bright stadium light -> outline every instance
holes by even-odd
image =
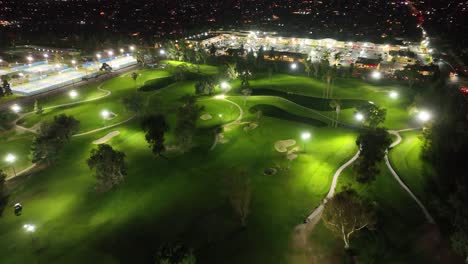
[[[103,110],[101,111],[101,115],[104,119],[108,119],[110,116],[110,112],[107,110]]]
[[[26,58],[30,64],[33,60],[34,60],[32,56],[27,56],[27,58]]]
[[[110,56],[113,56],[114,52],[113,54],[113,51],[109,50],[111,51],[109,51],[106,53]]]
[[[381,72],[377,71],[373,71],[375,72],[372,72],[371,76],[372,78],[377,80],[382,78],[382,76]]]
[[[292,71],[293,70],[297,69],[297,63],[292,63],[290,67],[291,67]]]
[[[301,138],[304,140],[306,140],[310,139],[311,135],[309,132],[304,132],[301,134]]]
[[[364,119],[364,115],[361,113],[357,113],[355,116],[356,120],[359,121],[363,121]]]
[[[418,113],[418,116],[417,116],[420,121],[425,122],[429,121],[431,118],[431,114],[428,112],[423,110]]]
[[[96,57],[99,59],[101,59],[102,55],[101,57],[101,54],[96,54]]]
[[[69,93],[69,96],[73,99],[75,99],[78,95],[78,94],[75,90],[71,90]]]
[[[396,99],[397,99],[399,95],[396,91],[391,91],[389,95],[391,97],[389,98]]]
[[[17,104],[15,104],[11,106],[11,110],[16,113],[20,112],[21,111],[21,107]]]
[[[23,224],[23,228],[27,231],[25,232],[29,232],[31,233],[35,232],[36,228],[36,226],[31,224],[25,224],[24,226]]]
[[[131,46],[129,47],[130,51],[134,51],[135,49],[135,47],[133,46]]]
[[[74,66],[76,64],[76,60],[71,60],[71,62]]]
[[[49,56],[48,54],[43,54],[44,58],[47,60]]]
[[[225,81],[223,81],[223,83],[222,81],[220,85],[221,89],[223,89],[224,90],[229,88],[229,84]]]
[[[17,159],[16,156],[10,153],[5,157],[5,161],[9,163],[14,163],[16,160]]]

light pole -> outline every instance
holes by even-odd
[[[362,122],[364,119],[364,115],[361,113],[356,113],[355,118],[356,120]]]
[[[35,232],[36,228],[36,226],[32,224],[27,224],[23,225],[23,227],[27,233],[29,233],[31,237],[31,242],[34,243],[34,239],[33,234]]]
[[[71,90],[69,93],[69,97],[70,95],[71,99],[75,99],[78,95],[78,93],[74,90]]]
[[[431,118],[431,114],[427,111],[423,110],[418,113],[417,117],[420,121],[424,123],[430,120]]]
[[[10,153],[6,155],[5,161],[8,162],[11,166],[13,170],[14,174],[15,178],[16,176],[16,172],[13,164],[16,160],[17,159],[16,156]]]
[[[46,61],[47,63],[48,61],[48,57],[50,56],[46,53],[43,55]]]
[[[378,80],[382,78],[382,76],[381,72],[377,71],[373,71],[375,72],[372,72],[371,76],[373,79]]]
[[[399,95],[396,91],[391,91],[389,95],[391,99],[397,99]]]
[[[30,67],[31,67],[31,62],[34,60],[32,56],[28,56],[26,59],[27,59]]]
[[[21,107],[17,104],[15,104],[11,106],[11,110],[16,113],[19,113],[21,111]]]
[[[311,135],[309,132],[303,132],[301,135],[302,141],[303,139],[303,144],[304,152],[306,152],[306,141],[308,141],[310,139]]]
[[[110,117],[110,112],[107,110],[105,109],[100,112],[102,113],[100,113],[104,121],[104,125],[106,124],[106,120]]]

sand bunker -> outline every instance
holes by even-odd
[[[93,144],[101,144],[105,143],[111,139],[112,138],[120,134],[120,132],[118,131],[114,131],[109,133],[108,134],[101,138],[94,141],[93,140]]]
[[[243,128],[245,132],[247,132],[253,130],[258,127],[258,124],[256,123],[252,123],[254,122],[250,123],[246,126]]]
[[[296,141],[292,139],[287,139],[289,140],[281,140],[276,142],[274,146],[275,146],[275,149],[279,152],[287,152],[288,150],[287,148],[292,146],[296,144]]]
[[[201,119],[205,121],[208,120],[212,119],[212,116],[210,114],[206,113],[206,114],[201,115],[200,118]]]
[[[286,158],[289,160],[293,160],[297,158],[298,156],[298,155],[294,153],[289,153],[291,154],[287,154]]]

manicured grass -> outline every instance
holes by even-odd
[[[328,191],[334,171],[357,151],[355,143],[357,133],[350,129],[312,126],[309,122],[294,122],[292,117],[329,123],[326,117],[335,115],[332,111],[320,112],[297,104],[282,97],[264,96],[250,96],[244,106],[244,98],[235,93],[240,83],[236,80],[227,99],[239,104],[244,112],[244,123],[231,125],[224,130],[225,143],[220,142],[213,151],[209,150],[214,140],[214,128],[238,118],[239,110],[229,102],[206,96],[198,97],[198,101],[213,118],[207,121],[198,120],[193,149],[185,155],[173,150],[166,152],[167,159],[155,157],[148,147],[137,118],[123,125],[81,137],[74,137],[64,150],[56,164],[27,178],[16,180],[9,202],[22,202],[25,212],[19,217],[14,216],[9,207],[1,219],[0,232],[0,263],[152,263],[154,255],[160,245],[167,243],[183,243],[193,249],[199,263],[286,263],[291,233],[320,202]],[[381,228],[390,256],[383,255],[383,263],[391,263],[396,255],[407,261],[415,256],[407,243],[397,244],[397,234],[390,231],[405,232],[421,223],[422,216],[402,190],[384,173],[369,189],[357,189],[378,202],[386,219]],[[131,115],[123,110],[120,98],[136,91],[137,86],[151,80],[170,76],[166,70],[143,70],[135,83],[128,74],[104,82],[103,87],[113,94],[97,101],[46,111],[41,115],[30,115],[24,119],[25,125],[32,126],[61,113],[73,114],[81,123],[80,132],[104,126],[99,111],[106,108],[119,116],[106,124],[112,124]],[[86,165],[90,150],[96,146],[90,143],[116,129],[121,133],[107,143],[126,154],[129,174],[125,182],[115,190],[99,194],[94,191],[95,180]],[[180,97],[188,94],[194,95],[194,79],[174,83],[157,90],[143,93],[149,102],[146,111],[164,113],[171,129],[167,136],[166,144],[173,148],[176,109],[181,105]],[[228,200],[225,178],[237,169],[243,170],[251,180],[253,192],[247,227],[243,229]],[[320,97],[323,83],[310,78],[277,74],[272,82],[265,78],[251,81],[253,88],[284,89],[307,96]],[[385,102],[380,88],[352,80],[348,82],[336,80],[336,92],[346,99],[369,100],[366,96]],[[298,158],[290,162],[273,147],[277,140],[294,139],[299,149]],[[275,107],[277,115],[264,115],[259,121],[248,109],[259,105]],[[339,247],[339,241],[332,240],[322,225],[316,238],[330,240],[320,241],[326,249]],[[80,90],[80,98],[94,98],[99,95],[97,84]],[[44,105],[69,102],[66,94],[44,101]],[[202,74],[211,75],[219,72],[216,66],[200,65]],[[36,224],[37,230],[31,237],[22,227],[25,223]],[[255,120],[260,126],[248,132],[243,131],[246,122]],[[271,166],[278,169],[277,175],[267,176],[262,172]],[[309,141],[303,142],[300,136],[305,130],[313,134]],[[29,150],[29,143],[16,140],[19,145],[13,148]],[[407,117],[395,115],[394,124],[404,124]],[[343,119],[350,119],[348,110],[343,110]],[[1,146],[7,141],[0,137]],[[365,239],[358,243],[369,245]],[[169,61],[173,66],[181,63]],[[400,253],[410,251],[407,255]]]
[[[403,140],[400,144],[390,151],[389,157],[392,165],[402,179],[414,193],[414,194],[427,203],[431,195],[429,187],[433,182],[435,174],[433,167],[427,162],[422,159],[421,154],[423,141],[419,136],[420,136],[421,131],[402,132],[401,135]]]

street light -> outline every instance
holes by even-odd
[[[78,95],[78,94],[75,90],[71,90],[69,93],[69,96],[73,99],[75,99]]]
[[[101,54],[96,54],[96,57],[99,59],[101,59],[102,55],[101,57]]]
[[[17,104],[15,104],[11,106],[11,110],[16,113],[20,112],[21,111],[21,107]]]
[[[357,113],[355,116],[356,120],[359,121],[363,121],[364,119],[364,115],[361,113]]]
[[[43,54],[43,55],[47,62],[49,55],[47,54]]]
[[[122,47],[120,50],[121,53],[124,53],[124,49]]]
[[[110,112],[107,110],[103,110],[101,111],[101,115],[104,119],[108,119],[110,116]]]
[[[389,98],[396,99],[397,99],[399,95],[396,91],[391,91],[389,95],[391,97]]]
[[[164,49],[160,49],[160,51],[159,51],[161,55],[165,55],[165,50]]]
[[[112,57],[114,53],[112,52],[114,51],[109,51],[107,52],[110,58],[111,57]]]
[[[303,146],[305,152],[306,150],[306,141],[310,139],[311,135],[309,132],[303,132],[301,135],[302,140],[304,141]]]
[[[372,78],[378,80],[379,78],[380,80],[382,76],[381,72],[377,71],[373,71],[371,75]]]
[[[36,226],[31,224],[27,224],[23,225],[23,227],[26,231],[27,232],[31,233],[35,232],[36,228]]]
[[[229,84],[227,82],[223,81],[220,85],[221,89],[225,90],[225,89],[229,88]]]
[[[418,116],[418,119],[422,122],[426,122],[430,120],[431,118],[431,114],[428,112],[423,110],[419,112],[417,118]]]
[[[135,49],[135,47],[133,46],[131,46],[129,47],[130,51],[134,51]]]
[[[16,156],[10,153],[5,157],[5,161],[10,164],[11,164],[14,174],[15,178],[16,176],[16,172],[13,164],[16,160],[17,159]]]
[[[293,70],[297,69],[297,63],[292,63],[290,67],[291,67],[292,71]]]
[[[29,56],[26,58],[28,61],[30,65],[32,61],[34,60],[32,56]],[[31,66],[31,65],[30,66]]]

